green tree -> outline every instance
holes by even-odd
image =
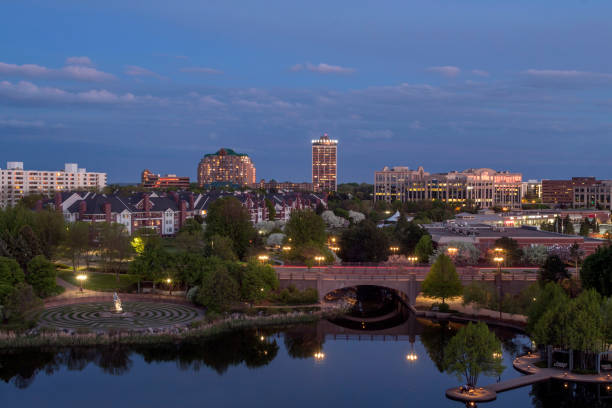
[[[203,229],[201,224],[194,219],[187,219],[176,236],[175,241],[179,248],[186,251],[193,251],[202,250],[205,245],[204,229]]]
[[[574,235],[575,233],[574,227],[573,224],[569,218],[569,215],[565,215],[567,216],[563,219],[563,232],[566,234],[570,235]]]
[[[130,273],[133,274],[138,275],[141,280],[149,280],[153,282],[153,286],[155,289],[155,284],[165,278],[165,270],[170,261],[170,257],[163,247],[160,238],[155,239],[148,239],[145,244],[143,252],[139,255],[130,263],[128,268]]]
[[[210,238],[209,244],[207,250],[207,254],[210,256],[215,256],[227,261],[234,261],[238,259],[234,251],[233,243],[229,237],[219,235],[215,235]]]
[[[235,197],[224,197],[213,202],[209,207],[206,219],[206,225],[205,234],[208,240],[215,235],[219,235],[227,237],[231,239],[234,250],[238,257],[242,259],[246,257],[250,243],[254,241],[256,236],[256,232],[252,225],[249,213]]]
[[[4,285],[13,286],[19,283],[24,282],[25,276],[18,263],[12,258],[0,257],[0,285]]]
[[[76,273],[79,267],[82,256],[89,248],[89,224],[82,222],[76,222],[68,225],[63,244],[65,255],[71,259],[74,273]]]
[[[290,240],[292,246],[298,246],[311,243],[320,246],[324,246],[327,239],[327,235],[325,231],[325,223],[321,217],[311,210],[298,210],[292,212],[290,217],[285,227],[285,232]]]
[[[532,338],[537,344],[558,346],[564,348],[569,348],[576,334],[574,329],[574,325],[572,321],[572,308],[569,301],[567,302],[558,302],[551,305],[535,323],[531,334]]]
[[[436,298],[441,298],[444,304],[446,298],[462,295],[463,288],[455,267],[451,259],[446,254],[440,254],[430,269],[422,284],[422,291],[425,296]]]
[[[519,245],[517,241],[511,238],[507,237],[503,237],[495,240],[495,247],[504,249],[504,254],[505,262],[504,262],[506,266],[512,266],[516,264],[521,260],[523,256],[523,252]]]
[[[5,298],[3,306],[4,306],[3,314],[5,319],[19,320],[24,318],[27,312],[28,312],[42,306],[42,301],[37,296],[32,286],[25,283],[18,283]]]
[[[56,292],[56,269],[54,265],[43,256],[41,255],[35,257],[28,263],[27,267],[26,282],[32,286],[36,295],[43,298],[51,295]]]
[[[344,231],[340,238],[340,250],[339,255],[344,261],[355,262],[383,262],[387,260],[389,252],[389,241],[385,233],[372,222],[368,220],[363,220],[362,222]]]
[[[432,240],[430,235],[426,234],[421,237],[418,242],[415,248],[415,253],[419,260],[419,261],[424,263],[428,262],[429,258],[434,252]]]
[[[494,376],[499,376],[505,367],[502,364],[501,359],[495,356],[501,355],[501,343],[496,337],[494,333],[490,331],[485,323],[481,322],[474,324],[470,322],[458,331],[457,335],[450,340],[448,345],[445,350],[445,361],[446,371],[451,374],[455,374],[459,380],[465,379],[466,383],[471,386],[476,386],[478,378],[481,374]]]
[[[571,339],[569,344],[570,348],[581,351],[581,361],[582,369],[586,367],[585,354],[594,354],[604,351],[602,348],[602,340],[604,337],[601,309],[601,297],[594,289],[584,291],[575,299],[571,303],[571,315],[569,319],[572,323]]]
[[[591,227],[590,223],[585,219],[583,219],[580,224],[579,235],[587,237],[590,233]]]
[[[601,247],[593,254],[589,256],[584,260],[580,273],[580,277],[583,288],[588,289],[593,288],[603,296],[608,297],[612,296],[612,247],[608,246],[609,247]]]
[[[467,285],[463,288],[463,299],[462,304],[464,305],[473,304],[476,308],[487,307],[493,303],[495,296],[495,294],[490,286],[483,282],[476,281],[471,283]]]
[[[415,251],[415,247],[423,236],[429,235],[425,229],[421,227],[413,221],[408,222],[403,213],[401,213],[393,232],[394,241],[398,242],[400,247],[400,254],[412,255]]]
[[[558,304],[569,302],[569,298],[561,286],[552,282],[547,284],[546,284],[539,294],[533,297],[531,306],[528,308],[527,315],[527,332],[532,334],[535,327],[539,320],[546,312],[548,310],[554,309]]]
[[[568,272],[565,264],[558,255],[549,255],[544,263],[540,269],[538,276],[538,279],[541,285],[545,285],[546,283],[553,282],[559,283],[564,280],[571,278]]]
[[[543,221],[540,225],[540,230],[550,232],[554,232],[555,230],[555,228],[554,224],[547,221]]]
[[[265,200],[265,204],[268,212],[268,220],[273,221],[276,219],[276,210],[273,202],[270,200],[266,198]]]
[[[226,268],[219,268],[204,276],[199,290],[196,296],[196,302],[210,310],[217,312],[223,312],[229,309],[233,303],[239,299],[240,288],[238,284],[235,280],[228,272]]]
[[[254,261],[250,261],[249,264],[242,268],[243,270],[240,283],[241,297],[244,301],[253,302],[265,299],[270,292],[278,288],[278,280],[275,271],[271,266],[262,264]]]

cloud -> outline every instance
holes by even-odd
[[[163,78],[162,76],[148,69],[138,66],[132,65],[128,65],[125,70],[125,74],[132,76],[139,76],[150,77]]]
[[[223,71],[212,68],[204,67],[187,67],[179,69],[182,72],[190,73],[209,74],[223,74]]]
[[[350,74],[355,72],[355,68],[344,67],[336,65],[332,65],[324,63],[319,63],[318,65],[314,65],[310,63],[304,64],[297,64],[291,67],[291,71],[297,72],[306,70],[307,71],[314,72],[322,74]]]
[[[436,73],[442,75],[446,77],[454,77],[460,74],[461,71],[459,67],[453,66],[435,66],[427,69],[427,71]]]
[[[364,139],[391,139],[394,135],[393,131],[388,129],[380,130],[367,130],[361,129],[363,130],[357,130],[356,133],[358,136]]]
[[[0,74],[15,76],[19,76],[46,79],[68,79],[91,82],[100,82],[114,79],[115,77],[111,74],[103,72],[91,67],[78,65],[70,65],[57,69],[53,69],[34,64],[27,64],[19,65],[0,62]],[[82,59],[87,57],[78,57]]]
[[[529,84],[539,87],[572,88],[589,87],[605,85],[612,85],[612,74],[575,70],[536,69],[529,69],[522,72],[523,75],[527,77]]]
[[[477,69],[475,69],[471,71],[473,75],[479,76],[482,77],[489,77],[490,75],[488,71]]]
[[[75,56],[71,57],[66,58],[66,65],[71,65],[88,66],[92,66],[94,65],[90,58],[85,56]]]
[[[28,81],[21,81],[17,83],[12,83],[8,81],[0,81],[0,101],[4,100],[25,103],[85,103],[98,104],[121,103],[130,103],[136,101],[136,96],[130,93],[121,95],[110,92],[106,90],[91,90],[80,92],[71,92],[55,87],[40,87]]]

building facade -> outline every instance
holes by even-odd
[[[234,152],[232,149],[222,148],[214,154],[206,154],[199,163],[197,172],[198,176],[198,183],[200,187],[212,183],[228,183],[247,186],[254,186],[256,183],[256,170],[254,165],[248,155]]]
[[[37,170],[24,170],[23,162],[8,162],[5,170],[0,169],[0,207],[13,206],[24,197],[33,194],[40,194],[45,196],[49,196],[58,191],[66,191],[78,189],[99,190],[105,187],[107,183],[107,177],[106,173],[88,172],[83,168],[78,168],[77,163],[66,163],[64,170],[57,171]]]
[[[318,192],[326,192],[337,191],[337,149],[338,141],[330,138],[325,133],[321,138],[311,141],[312,145],[312,181],[313,191]]]
[[[432,174],[424,171],[423,167],[413,170],[403,167],[384,167],[382,171],[375,172],[374,195],[376,201],[385,201],[390,202],[397,200],[404,202],[427,200],[441,201],[451,204],[462,205],[469,202],[482,208],[501,207],[512,209],[518,209],[521,205],[522,174],[518,173],[502,172],[484,168],[478,169],[468,169],[464,171]]]
[[[141,179],[141,185],[142,187],[154,189],[159,188],[169,188],[188,189],[190,185],[190,181],[189,177],[180,177],[173,174],[162,176],[159,174],[155,174],[146,169],[142,172]]]
[[[529,180],[522,183],[522,190],[521,195],[523,203],[540,203],[542,200],[542,182],[537,180]]]
[[[591,185],[597,183],[596,179],[593,177],[574,177],[570,180],[542,180],[542,202],[545,204],[565,206],[572,206],[574,201],[574,188],[583,188]]]
[[[577,185],[573,186],[573,199],[572,206],[575,208],[598,208],[612,210],[612,180],[599,180],[591,184]]]
[[[313,187],[312,183],[302,182],[291,182],[287,181],[283,182],[278,182],[274,180],[265,181],[265,179],[261,179],[258,184],[258,188],[268,191],[270,190],[295,191],[313,191]]]
[[[130,235],[143,228],[153,230],[162,236],[175,235],[188,219],[198,216],[205,219],[210,205],[219,198],[232,196],[236,198],[248,212],[253,224],[269,220],[269,208],[265,201],[271,202],[275,209],[275,220],[287,221],[294,210],[315,209],[320,204],[327,207],[327,196],[307,193],[267,194],[263,195],[244,192],[231,193],[215,191],[204,194],[196,194],[184,191],[173,191],[166,193],[151,192],[143,193],[134,193],[126,196],[117,194],[102,194],[91,192],[57,192],[52,199],[38,201],[36,209],[50,208],[62,213],[67,222],[83,221],[93,224],[100,223],[121,223]]]

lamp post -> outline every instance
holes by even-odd
[[[411,341],[411,350],[406,356],[406,360],[410,362],[415,362],[418,360],[418,356],[414,350],[414,342]]]
[[[290,246],[286,245],[282,247],[282,250],[286,252],[291,250],[293,248]]]
[[[458,250],[458,248],[454,247],[448,247],[447,250],[448,254],[452,257],[453,257],[457,254]]]
[[[407,260],[414,266],[414,264],[418,261],[418,257],[416,256],[410,256],[406,258],[408,259]]]
[[[79,281],[80,285],[80,292],[83,292],[83,280],[84,282],[87,278],[87,275],[83,274],[80,274],[76,276],[76,279]]]
[[[262,264],[264,264],[268,261],[269,257],[266,255],[259,255],[258,258],[258,260],[262,262]]]
[[[397,246],[392,246],[388,249],[394,254],[395,254],[399,251],[399,247]]]
[[[326,258],[323,256],[316,256],[315,255],[314,260],[319,263],[317,264],[320,266],[322,261]]]
[[[502,256],[496,256],[492,259],[497,263],[498,267],[497,279],[498,281],[498,286],[499,308],[499,315],[500,321],[502,318],[502,284],[501,265],[503,261],[504,263],[504,257]]]
[[[172,285],[171,287],[172,280],[171,278],[167,278],[166,281],[167,285],[168,283],[169,289],[169,294],[171,297],[172,293]]]

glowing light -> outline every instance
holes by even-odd
[[[316,360],[320,361],[324,359],[326,354],[320,351],[315,353],[313,355],[315,359]]]
[[[500,263],[504,261],[504,258],[502,257],[494,257],[493,259],[495,262]]]
[[[447,250],[448,253],[452,255],[456,254],[458,252],[458,248],[454,247],[448,247]]]
[[[282,249],[284,251],[289,251],[293,248],[290,246],[283,246]]]
[[[83,281],[87,279],[87,275],[81,274],[80,274],[76,276],[76,279],[82,282]]]

